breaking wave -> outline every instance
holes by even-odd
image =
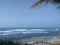
[[[23,34],[35,33],[43,33],[47,34],[50,29],[49,30],[45,29],[10,29],[8,30],[3,30],[5,31],[0,30],[0,35],[5,35],[16,34],[22,33]],[[58,31],[60,29],[55,29],[53,30]]]
[[[25,34],[29,33],[27,34],[32,33],[49,33],[45,31],[47,30],[46,29],[10,29],[12,30],[8,30],[0,31],[0,35],[7,35],[14,34],[23,33],[21,34]]]

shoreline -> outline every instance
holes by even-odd
[[[34,37],[27,39],[23,39],[19,41],[26,42],[33,41],[34,42],[45,41],[49,41],[49,40],[54,38],[54,36],[49,36],[45,37],[46,36],[42,37]]]
[[[44,44],[44,41],[46,45],[46,43],[55,44],[57,43],[60,44],[60,38],[52,36],[47,36],[49,37],[34,37],[30,39],[23,39],[20,41],[24,43],[22,44],[27,44],[25,43],[29,44],[27,43],[31,44],[35,43],[35,45],[38,41],[38,43],[41,42],[39,43],[43,42]]]

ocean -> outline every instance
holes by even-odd
[[[6,40],[18,40],[25,39],[29,39],[33,37],[41,37],[54,36],[55,37],[59,35],[58,33],[60,30],[59,28],[55,29],[57,28],[47,28],[43,29],[45,28],[39,29],[41,28],[37,29],[29,29],[25,28],[27,29],[15,28],[5,28],[7,29],[3,28],[1,29],[0,30],[0,40],[3,40],[1,39]]]

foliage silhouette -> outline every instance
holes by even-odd
[[[31,8],[36,7],[37,7],[41,4],[45,2],[45,4],[46,4],[50,3],[59,5],[57,8],[60,8],[60,4],[60,0],[39,0],[34,4],[33,4]]]

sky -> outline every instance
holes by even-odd
[[[60,27],[60,14],[58,9],[55,8],[58,7],[49,3],[46,7],[44,4],[43,4],[36,8],[29,8],[37,1],[35,0],[0,0],[0,27],[27,27],[25,28],[29,27],[33,27],[31,28],[38,27],[38,28],[45,27]]]

